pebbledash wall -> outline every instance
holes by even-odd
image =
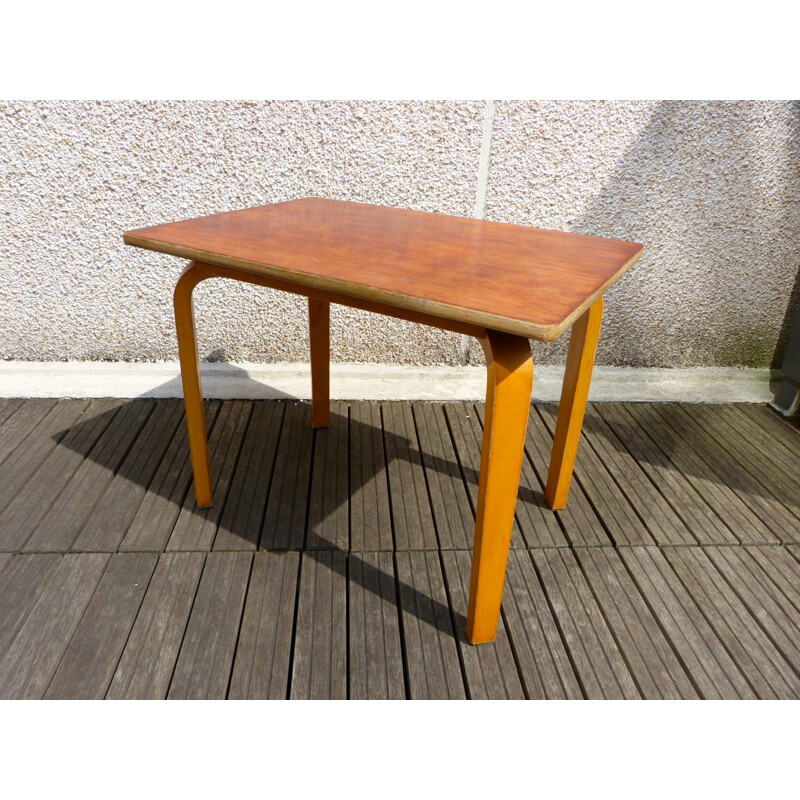
[[[606,297],[605,327],[598,353],[599,364],[650,367],[725,366],[778,367],[800,291],[800,106],[787,102],[13,102],[0,102],[0,358],[23,360],[176,360],[170,293],[185,261],[123,246],[122,230],[307,196],[323,196],[635,240],[646,245],[644,257]],[[256,362],[307,361],[306,307],[301,298],[223,281],[209,281],[196,291],[200,348],[207,359]],[[480,348],[456,335],[339,307],[332,313],[332,357],[335,361],[454,365],[481,362]],[[566,350],[566,336],[552,345],[534,345],[537,363],[561,363]]]

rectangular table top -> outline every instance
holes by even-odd
[[[319,198],[305,198],[124,232],[125,243],[214,265],[221,266],[444,318],[546,341],[556,338],[638,259],[643,248],[640,244],[592,236],[430,213]]]

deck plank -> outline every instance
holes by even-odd
[[[791,696],[800,697],[800,686],[798,682],[800,674],[800,612],[786,601],[786,597],[751,556],[751,551],[763,548],[703,548],[703,553],[729,585],[742,605],[734,603],[739,615],[750,630],[757,630],[751,621],[757,622],[769,640],[769,645],[760,634],[757,641],[772,655],[773,645],[778,651],[782,659],[791,666],[795,674],[788,673],[782,660],[778,664],[785,674],[786,681],[793,687]]]
[[[206,557],[201,553],[168,553],[160,556],[154,573],[146,592],[129,637],[107,692],[108,699],[164,699],[167,694]]]
[[[747,554],[761,567],[764,574],[779,589],[783,596],[795,609],[800,610],[800,563],[792,556],[789,548],[776,546],[772,547],[746,547]]]
[[[442,404],[454,444],[454,450],[470,502],[473,522],[470,537],[466,546],[471,549],[474,538],[474,522],[477,506],[483,431],[481,418],[472,404],[461,402]],[[524,459],[510,546],[513,549],[525,548],[528,544],[522,535],[520,518],[527,522],[526,530],[533,535],[531,544],[535,543],[537,537],[554,537],[560,542],[567,544],[557,522],[548,509],[541,513],[545,508],[543,494],[537,499],[538,484],[528,461]],[[528,505],[532,506],[531,510],[526,509]]]
[[[764,699],[797,697],[800,690],[800,680],[755,622],[743,604],[715,569],[703,551],[684,548],[665,548],[663,553],[730,654],[758,696]]]
[[[226,699],[253,555],[244,551],[222,551],[208,554],[195,601],[189,618],[167,697],[171,699]]]
[[[588,441],[583,441],[578,450],[573,481],[579,481],[588,499],[602,520],[610,538],[619,546],[642,545],[651,545],[656,542],[635,509]],[[557,407],[549,404],[540,404],[537,408],[551,435],[555,433],[557,415]],[[618,476],[621,481],[625,481],[629,493],[633,493],[627,482],[630,476],[623,474]]]
[[[157,561],[157,555],[152,553],[128,553],[113,555],[45,693],[45,699],[104,699],[134,622]]]
[[[455,454],[461,469],[474,517],[477,506],[482,442],[483,433],[482,426],[474,407],[471,403],[461,402],[449,402],[443,404],[443,410],[445,414],[454,444]]]
[[[564,643],[528,551],[511,551],[509,559],[502,612],[526,695],[529,699],[580,699],[584,697]]]
[[[512,548],[519,547],[537,548],[548,547],[569,547],[569,542],[559,522],[559,517],[548,505],[544,496],[544,484],[540,480],[527,455],[523,460],[515,516],[515,529],[516,533],[512,533]]]
[[[251,552],[230,552],[208,553],[203,572],[183,639],[167,697],[171,700],[224,700],[227,695],[242,613],[253,556]]]
[[[642,519],[649,533],[658,544],[674,544],[695,545],[696,541],[690,530],[669,504],[663,495],[594,406],[590,403],[585,414],[583,431],[586,444],[594,450],[608,473],[619,485],[627,501]]]
[[[726,458],[722,468],[728,473],[730,464],[736,465],[737,471],[736,483],[742,482],[742,488],[751,497],[755,494],[773,509],[777,509],[776,524],[786,528],[773,529],[783,542],[800,543],[800,461],[788,455],[783,458],[779,447],[766,448],[759,440],[758,430],[737,431],[728,424],[717,409],[681,404],[676,409],[684,412],[702,432],[703,441],[713,444],[725,452]]]
[[[8,439],[7,438],[8,432],[3,430],[9,419],[16,411],[22,407],[25,402],[23,398],[0,398],[0,462],[13,448],[7,448]],[[58,401],[50,400],[49,402],[53,404]]]
[[[241,452],[235,467],[217,534],[213,543],[213,550],[256,550],[259,542],[269,490],[275,465],[280,434],[285,408],[285,403],[255,403],[245,434]]]
[[[431,403],[416,403],[411,406],[418,435],[418,439],[422,461],[430,496],[429,501],[431,506],[438,539],[442,550],[471,549],[474,541],[475,518],[471,510],[470,502],[450,436],[444,411],[440,405]]]
[[[45,589],[49,585],[62,557],[56,554],[13,555],[12,559],[0,576],[0,658],[3,657]]]
[[[341,551],[319,550],[304,553],[302,557],[290,694],[290,699],[347,699],[347,626],[346,619],[347,597],[347,554]]]
[[[466,635],[466,621],[471,573],[472,552],[463,551],[443,551],[442,556],[445,576],[449,592],[454,620],[454,628],[466,679],[467,692],[470,699],[526,699],[520,677],[517,670],[504,621],[500,620],[495,641],[478,647],[469,644]]]
[[[382,426],[381,407],[379,403],[369,402],[350,403],[350,551],[390,551],[394,549],[387,469]]]
[[[736,495],[771,531],[769,542],[781,541],[787,533],[800,529],[800,521],[769,492],[764,489],[719,443],[689,416],[682,407],[672,404],[661,404],[653,408],[672,428],[675,434],[687,443],[707,466],[710,475]],[[743,538],[743,543],[750,543]]]
[[[19,551],[28,540],[39,523],[56,503],[61,493],[92,451],[96,443],[122,405],[121,401],[109,401],[97,400],[58,405],[54,413],[47,416],[41,432],[30,444],[30,448],[17,448],[13,456],[5,461],[0,472],[0,480],[7,478],[0,491],[0,550]]]
[[[311,404],[291,401],[286,403],[285,413],[276,455],[276,465],[269,491],[259,547],[265,550],[299,550],[303,548],[305,539],[308,497],[311,474],[314,431],[311,424]]]
[[[648,598],[648,604],[668,637],[702,697],[714,699],[754,699],[756,695],[732,658],[660,550],[653,548],[621,548],[619,553],[641,593]],[[696,548],[685,548],[691,552]]]
[[[123,539],[145,496],[146,490],[156,473],[183,417],[183,403],[179,400],[159,401],[145,424],[127,456],[95,507],[72,546],[73,551],[112,552],[116,550]]]
[[[472,647],[464,635],[482,434],[482,406],[466,403],[333,403],[331,428],[312,430],[309,404],[291,401],[208,401],[205,406],[215,476],[222,476],[211,513],[196,509],[181,400],[0,400],[0,697],[458,698],[659,697],[799,697],[800,679],[800,435],[760,406],[692,406],[645,404],[589,404],[576,475],[566,510],[552,513],[543,501],[556,407],[532,405],[498,637],[491,645]]]
[[[246,599],[228,695],[228,699],[286,699],[289,682],[289,668],[291,656],[300,553],[296,551],[277,553],[261,551],[254,555],[253,566]]]
[[[584,691],[589,699],[632,699],[640,696],[634,680],[597,604],[572,552],[563,548],[530,551],[570,653],[571,658]]]
[[[397,550],[438,550],[438,543],[413,416],[410,404],[394,403],[384,403],[382,408],[395,546]]]
[[[35,436],[40,430],[45,418],[57,407],[59,401],[48,399],[35,400],[5,399],[0,410],[0,465],[15,452],[16,448],[24,443],[26,448],[30,448],[34,437],[42,441],[46,435]]]
[[[115,474],[155,407],[154,400],[134,400],[123,404],[116,412],[91,451],[77,469],[56,502],[49,509],[23,546],[23,552],[69,552],[94,508],[113,480]]]
[[[438,552],[430,551],[399,551],[396,556],[403,635],[405,646],[408,687],[411,699],[466,699],[466,694],[445,586]]]
[[[0,697],[4,699],[38,699],[42,698],[67,648],[110,558],[108,554],[67,554],[61,560],[47,585],[39,596],[38,600],[0,662]]]
[[[575,546],[613,546],[603,522],[591,504],[579,481],[573,480],[570,489],[568,502],[564,509],[556,512],[544,512],[553,514],[560,524],[570,545]],[[543,488],[546,484],[553,444],[553,437],[537,411],[538,406],[532,406],[527,429],[525,447],[527,455]],[[483,413],[482,405],[478,410]]]
[[[748,417],[770,434],[779,445],[790,452],[800,459],[800,430],[766,406],[758,404],[734,404],[731,408],[735,410],[739,415]]]
[[[680,471],[733,533],[738,541],[745,544],[778,544],[779,540],[765,523],[709,464],[667,421],[657,410],[658,404],[626,404],[624,407],[668,457],[676,469]],[[700,544],[725,543],[702,537]]]
[[[314,435],[314,454],[311,473],[311,484],[308,505],[308,526],[305,549],[338,549],[347,551],[349,547],[349,412],[347,403],[331,403],[329,427],[316,429]]]
[[[727,441],[734,445],[731,454],[740,457],[742,452],[735,444],[743,439],[748,449],[757,451],[760,455],[761,463],[768,467],[764,473],[765,477],[776,466],[792,481],[795,488],[800,480],[800,448],[796,453],[786,444],[792,442],[788,435],[793,434],[793,429],[787,425],[788,431],[783,438],[779,439],[757,423],[755,419],[743,413],[740,408],[732,405],[719,405],[714,407],[707,421],[712,424],[724,424],[727,428]],[[740,459],[746,469],[750,464],[750,459]],[[761,477],[758,471],[752,474],[757,478]],[[796,495],[791,498],[796,502]]]
[[[617,403],[599,403],[593,405],[593,411],[606,422],[617,438],[627,449],[637,463],[663,495],[673,510],[684,523],[695,541],[701,544],[739,544],[738,540],[732,531],[712,509],[697,484],[688,480],[678,467],[648,434],[652,433],[657,437],[657,428],[643,428],[627,407]]]
[[[185,418],[168,447],[155,476],[146,488],[143,498],[119,546],[119,551],[146,551],[163,552],[182,509],[192,482],[192,471]],[[205,418],[207,430],[212,435],[221,406],[220,401],[205,401]],[[100,540],[108,543],[113,540]]]
[[[190,488],[166,546],[167,551],[211,550],[226,503],[228,491],[250,417],[253,404],[249,401],[232,401],[223,404],[208,440],[212,489],[214,501],[210,508],[197,508],[194,484]]]
[[[575,555],[620,649],[643,697],[650,699],[695,699],[699,696],[663,633],[616,552],[608,548],[576,548]]]
[[[348,652],[350,699],[404,699],[406,695],[404,678],[396,579],[392,552],[351,553],[348,560],[349,579],[348,619],[349,625]]]

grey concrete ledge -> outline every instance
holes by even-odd
[[[0,397],[117,398],[150,397],[158,398],[182,396],[178,364],[173,363],[81,362],[8,362],[0,362]],[[590,401],[629,401],[721,403],[740,402],[765,403],[775,398],[769,384],[778,374],[767,369],[705,368],[681,369],[651,369],[596,367],[592,381]],[[344,400],[483,400],[485,391],[485,370],[481,367],[417,367],[371,364],[335,364],[331,364],[331,398]],[[308,364],[202,363],[201,370],[204,394],[208,398],[243,399],[310,398],[310,376]],[[564,368],[552,366],[534,367],[533,400],[558,401]]]

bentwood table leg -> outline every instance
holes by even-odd
[[[545,499],[553,510],[565,508],[570,487],[585,411],[594,363],[595,353],[601,327],[604,299],[600,297],[572,326],[567,362],[560,403],[545,495]]]
[[[467,628],[467,636],[474,645],[494,640],[498,623],[523,456],[524,444],[530,406],[533,372],[531,349],[527,338],[488,330],[482,341],[487,361],[487,384],[486,405]]]
[[[211,506],[213,501],[211,486],[208,448],[195,331],[192,297],[193,290],[199,282],[211,276],[203,266],[193,262],[188,266],[179,279],[174,292],[174,307],[186,417],[194,478],[197,505],[202,508]]]
[[[315,428],[328,426],[330,409],[329,394],[329,341],[330,319],[330,302],[309,297],[308,301],[309,315],[310,352],[312,390],[312,423]]]

